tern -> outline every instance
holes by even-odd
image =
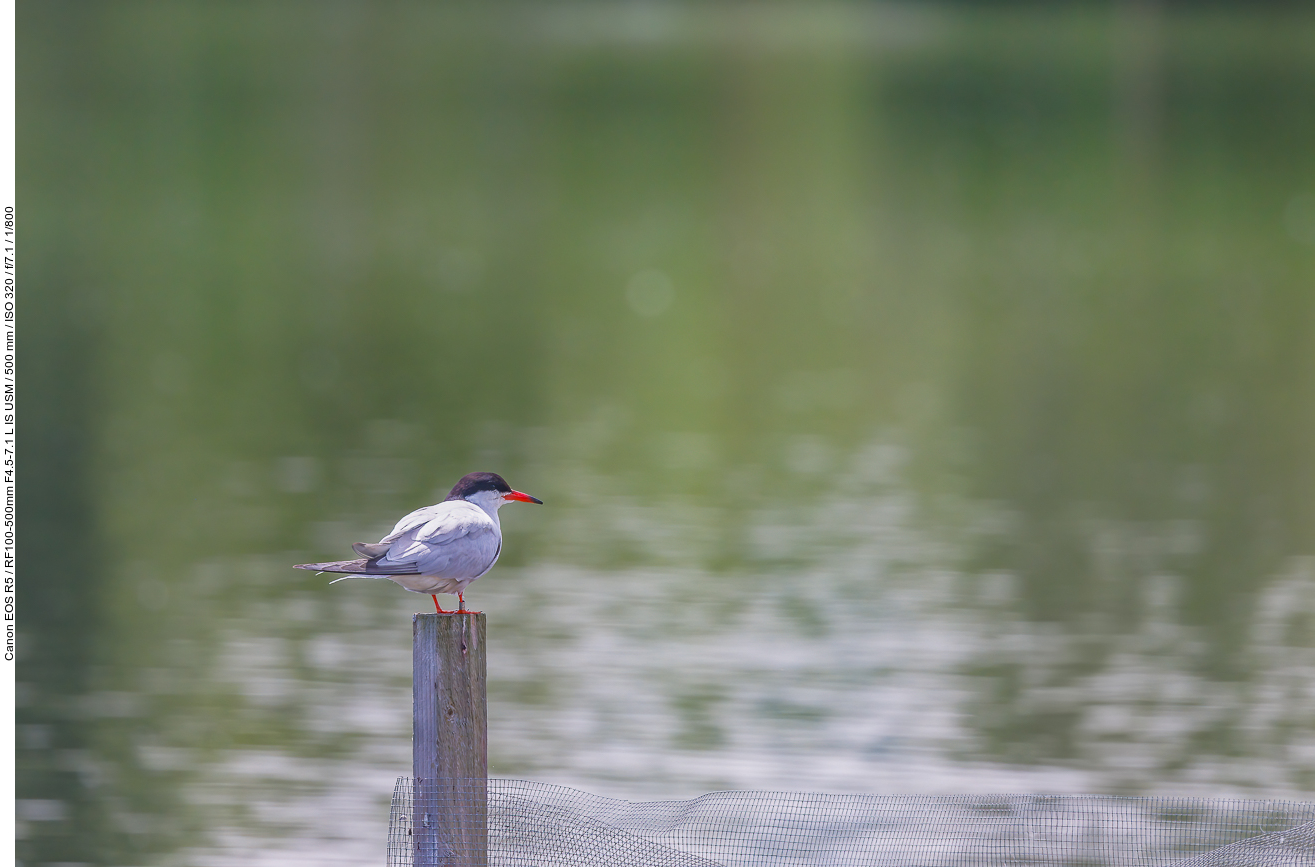
[[[295,565],[297,569],[346,574],[331,583],[354,578],[388,579],[412,592],[432,595],[437,613],[448,614],[438,603],[437,593],[456,594],[460,603],[456,613],[465,612],[463,590],[494,567],[501,551],[502,539],[498,510],[509,501],[543,504],[540,499],[512,489],[499,474],[475,471],[461,478],[442,502],[416,510],[402,518],[379,543],[356,543],[351,547],[362,557],[352,560]]]

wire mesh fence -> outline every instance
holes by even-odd
[[[414,863],[414,847],[411,831],[411,820],[413,804],[413,786],[412,779],[408,777],[399,777],[395,786],[391,802],[387,846],[387,867],[411,867]]]
[[[1029,795],[931,796],[836,795],[743,791],[711,793],[688,801],[628,802],[535,782],[494,779],[473,781],[467,792],[487,792],[487,852],[459,851],[449,839],[420,864],[487,864],[496,867],[639,867],[739,867],[743,865],[863,867],[996,867],[1000,865],[1062,865],[1070,867],[1307,867],[1315,866],[1315,803],[1181,798]],[[424,804],[416,808],[413,781],[403,776],[395,789],[389,833],[388,867],[415,864],[415,817],[425,813],[431,823],[452,804]]]

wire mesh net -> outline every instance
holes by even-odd
[[[685,801],[627,802],[536,782],[502,779],[471,781],[436,792],[399,777],[392,805],[387,864],[392,867],[444,864],[532,867],[719,867],[799,865],[838,867],[988,867],[1000,865],[1062,865],[1070,867],[1309,867],[1315,864],[1315,803],[1150,797],[1005,795],[949,796],[835,795],[746,791],[720,792]]]
[[[394,789],[390,810],[387,849],[387,867],[411,866],[414,862],[414,855],[411,831],[411,820],[413,804],[413,790],[411,777],[399,777]]]

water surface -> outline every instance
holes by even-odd
[[[544,9],[48,3],[25,8],[20,152],[24,202],[24,542],[20,732],[25,864],[379,864],[392,779],[409,770],[409,617],[429,600],[380,583],[328,584],[290,564],[341,557],[472,470],[494,470],[547,504],[506,508],[504,559],[467,598],[488,614],[492,771],[619,797],[680,797],[736,788],[888,793],[1055,792],[1309,798],[1315,787],[1315,255],[1315,19],[1217,13],[1160,17],[828,6],[747,10],[642,4]]]

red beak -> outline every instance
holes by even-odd
[[[538,504],[542,504],[541,500],[527,494],[513,490],[503,494],[503,498],[508,501],[514,501]]]

